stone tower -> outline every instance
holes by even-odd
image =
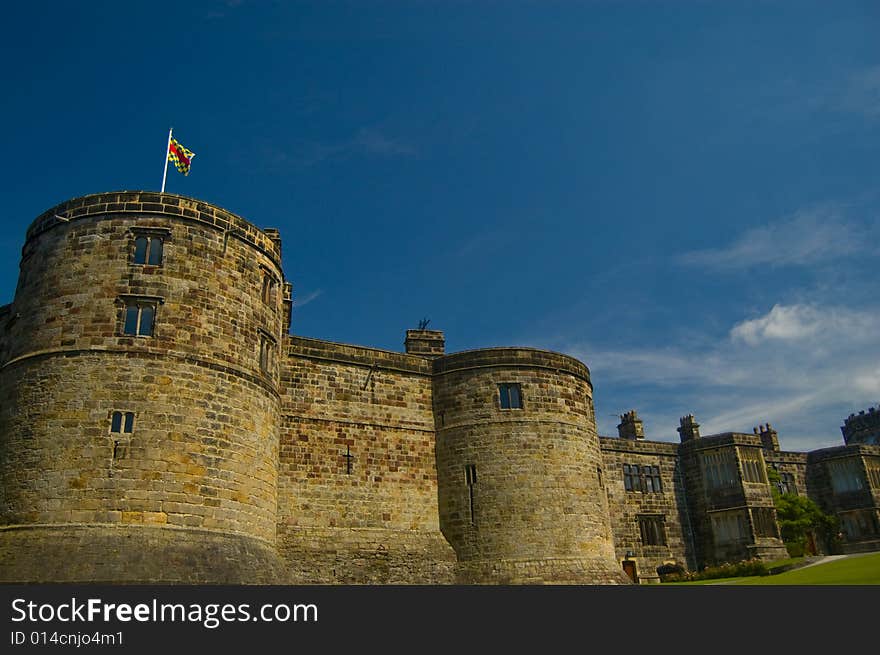
[[[0,581],[70,581],[258,583],[284,581],[284,569],[275,550],[279,404],[278,353],[289,307],[281,266],[280,238],[220,208],[171,194],[120,192],[81,197],[56,206],[37,218],[27,232],[15,298],[0,329],[3,345],[0,378]]]
[[[628,583],[615,559],[605,491],[601,481],[601,455],[596,432],[589,369],[573,358],[555,353],[521,348],[501,348],[461,352],[433,360],[438,490],[441,531],[457,553],[461,583]]]
[[[871,406],[866,413],[863,409],[857,414],[851,414],[845,419],[844,424],[841,429],[845,444],[857,444],[880,445],[880,409]]]

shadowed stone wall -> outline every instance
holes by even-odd
[[[668,564],[675,564],[687,568],[693,568],[688,556],[691,549],[689,527],[683,482],[679,465],[677,444],[621,438],[599,437],[603,460],[603,478],[609,501],[609,512],[617,560],[622,563],[626,558],[634,562],[639,582],[659,582],[658,567]],[[644,543],[640,521],[656,517],[662,526],[657,544]],[[624,466],[639,466],[640,475],[629,491],[625,488]],[[657,467],[661,483],[659,490],[646,480],[645,467]]]

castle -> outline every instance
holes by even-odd
[[[784,558],[770,485],[811,497],[842,520],[844,551],[880,549],[880,410],[850,416],[843,427],[844,445],[806,453],[781,451],[776,431],[768,424],[748,433],[701,434],[694,416],[681,418],[679,443],[647,440],[636,412],[622,414],[617,438],[597,435],[589,369],[571,356],[528,348],[492,348],[446,354],[442,331],[407,329],[404,353],[340,344],[290,334],[292,289],[281,268],[281,236],[210,204],[172,194],[116,191],[67,201],[41,214],[27,230],[14,300],[0,309],[0,582],[219,583],[268,584],[303,583],[554,583],[589,584],[657,581],[663,567],[697,568],[722,561]],[[778,472],[779,483],[767,479],[768,466]]]

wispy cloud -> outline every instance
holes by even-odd
[[[415,147],[405,142],[390,137],[375,129],[369,128],[362,128],[349,139],[337,142],[311,142],[300,147],[298,152],[293,156],[293,160],[300,165],[306,167],[316,165],[331,160],[339,160],[361,155],[385,157],[414,156],[417,152]]]
[[[800,211],[782,220],[749,229],[727,246],[689,252],[679,257],[678,263],[717,270],[741,270],[759,266],[801,266],[824,262],[858,252],[871,251],[877,254],[877,245],[872,245],[868,230],[857,222],[845,220],[842,209],[832,205]]]
[[[853,113],[857,113],[872,118],[880,118],[880,66],[859,70],[849,76],[841,93],[832,97],[837,98],[833,101],[837,109]]]
[[[299,308],[304,306],[308,304],[316,299],[322,295],[323,291],[322,289],[318,289],[307,294],[301,298],[294,298],[293,303],[293,308]]]
[[[244,0],[222,0],[215,4],[215,8],[211,9],[204,14],[204,17],[211,20],[216,20],[226,18],[230,11],[235,9],[242,5]]]
[[[726,337],[711,344],[692,347],[685,343],[661,349],[609,350],[580,345],[565,349],[590,365],[596,386],[600,433],[616,434],[615,425],[600,406],[607,401],[616,412],[635,407],[657,432],[649,438],[675,440],[678,417],[693,411],[703,426],[703,434],[727,431],[751,431],[751,427],[768,421],[779,427],[784,448],[805,449],[842,444],[839,427],[844,417],[851,412],[877,402],[880,393],[880,307],[856,308],[802,304],[777,304],[759,317],[744,319],[731,326]]]

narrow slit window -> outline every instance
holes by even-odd
[[[134,264],[142,264],[146,263],[147,259],[148,240],[147,237],[139,236],[135,240]]]
[[[475,497],[474,488],[477,481],[476,466],[473,464],[469,464],[465,466],[465,478],[468,489],[469,507],[470,521],[472,525],[476,525],[475,512]]]
[[[263,280],[261,293],[262,301],[268,305],[274,305],[275,301],[275,296],[277,284],[274,278],[269,273],[263,272]]]
[[[271,373],[274,366],[274,361],[275,343],[268,335],[260,333],[260,348],[259,359],[261,371],[265,373]]]
[[[148,264],[157,266],[161,264],[163,251],[163,242],[161,238],[157,237],[151,237],[148,256]]]

